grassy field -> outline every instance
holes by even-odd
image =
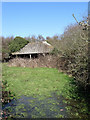
[[[87,117],[87,108],[84,99],[80,98],[80,96],[78,96],[75,90],[76,86],[74,85],[73,78],[72,78],[65,74],[61,72],[54,68],[33,68],[15,67],[8,67],[7,64],[3,64],[3,76],[2,78],[4,83],[6,87],[5,90],[8,91],[9,91],[15,95],[14,97],[19,100],[17,104],[16,109],[14,106],[15,111],[17,111],[17,118],[19,113],[19,116],[22,112],[23,116],[23,117],[27,117],[27,113],[28,115],[32,115],[28,117],[35,118],[37,118],[41,116],[42,118],[49,117],[53,118],[54,116],[55,118],[57,117],[61,118],[66,116],[67,118],[67,114],[68,112],[70,116],[77,117],[81,118],[83,117]],[[81,102],[77,102],[77,99],[80,99]],[[67,103],[69,104],[65,106],[66,103],[67,104]],[[66,110],[64,109],[67,109],[67,113],[66,113]],[[63,95],[64,99],[62,97]],[[28,109],[28,110],[25,109],[29,108]],[[34,110],[31,109],[35,108],[34,109]],[[72,84],[71,82],[72,80]],[[73,98],[75,99],[72,99]],[[64,106],[63,104],[64,103]],[[71,111],[73,112],[70,112]]]
[[[16,97],[24,95],[29,96],[40,96],[44,95],[45,97],[50,96],[52,92],[56,92],[59,95],[64,87],[69,83],[67,82],[71,79],[66,75],[64,74],[59,72],[57,69],[53,68],[31,68],[15,67],[8,67],[4,65],[3,70],[3,80],[7,81],[7,85],[6,89],[7,91],[9,90],[13,92],[14,94],[15,92]]]

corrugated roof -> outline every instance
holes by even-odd
[[[12,53],[12,55],[25,54],[29,54],[42,53],[48,53],[52,51],[53,50],[53,46],[48,43],[45,41],[41,42],[35,42],[29,43],[23,48],[19,51],[14,53]]]

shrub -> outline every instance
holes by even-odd
[[[68,26],[64,33],[62,38],[61,41],[60,46],[60,50],[62,53],[63,58],[64,58],[64,62],[66,63],[65,61],[67,61],[67,64],[66,66],[68,70],[67,69],[67,73],[71,73],[74,77],[75,78],[77,83],[84,86],[85,87],[89,84],[90,84],[88,81],[87,83],[88,75],[88,68],[87,70],[88,62],[88,31],[83,31],[82,27],[78,25],[70,25],[72,26]]]
[[[56,48],[55,48],[51,51],[51,55],[53,55],[57,56],[59,54],[59,50]]]
[[[6,37],[8,38],[1,37],[2,43],[2,61],[5,61],[3,60],[9,58],[9,54],[10,52],[9,48],[9,44],[13,39],[13,37]]]
[[[67,27],[62,35],[57,37],[58,36],[51,37],[53,38],[47,37],[47,42],[48,42],[53,45],[55,49],[52,52],[52,53],[57,55],[57,53],[59,57],[57,59],[57,67],[62,70],[67,72],[68,74],[72,74],[72,75],[75,79],[78,84],[79,85],[83,86],[85,88],[90,84],[88,76],[88,31],[87,29],[83,29],[83,26],[81,26],[77,24],[73,25],[71,25]]]
[[[9,47],[10,53],[18,51],[22,48],[27,44],[30,42],[21,37],[17,37],[12,41],[10,42]]]

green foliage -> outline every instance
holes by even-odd
[[[12,41],[11,41],[9,45],[10,53],[18,51],[22,48],[27,44],[28,44],[29,41],[28,41],[21,37],[17,37]]]
[[[10,52],[9,48],[9,44],[13,39],[13,37],[6,37],[8,38],[1,37],[2,41],[2,61],[5,61],[3,60],[9,58],[9,54]]]
[[[87,103],[84,98],[80,93],[84,91],[82,89],[78,89],[75,82],[72,77],[70,77],[67,75],[58,71],[57,69],[53,68],[37,68],[31,69],[33,68],[14,67],[9,67],[4,64],[3,65],[3,73],[2,75],[4,80],[8,82],[4,84],[6,85],[5,91],[9,91],[16,95],[13,97],[17,98],[20,96],[26,96],[26,97],[30,103],[28,107],[30,108],[30,109],[34,107],[35,108],[31,114],[32,116],[35,115],[35,117],[40,117],[40,116],[45,118],[46,116],[45,111],[48,110],[55,113],[53,116],[59,118],[65,117],[61,113],[65,114],[65,108],[62,112],[61,110],[60,112],[62,104],[60,105],[61,102],[64,103],[62,102],[67,103],[67,111],[71,117],[72,118],[76,117],[79,118],[87,118],[89,113],[87,107]],[[25,104],[22,105],[21,100],[20,103],[16,107],[17,114],[20,113],[20,109],[24,110],[25,111],[26,109],[24,107]],[[38,112],[38,114],[34,114],[36,110]],[[28,97],[34,98],[36,99],[31,99]],[[42,105],[44,105],[43,107],[42,109]],[[63,99],[62,98],[61,96],[63,96]],[[23,113],[27,113],[27,110],[26,112]],[[37,101],[38,99],[38,103]],[[61,101],[63,100],[63,102]],[[55,94],[52,94],[53,93]]]
[[[56,55],[56,57],[59,53],[59,50],[56,48],[54,48],[51,53],[52,55]]]
[[[16,37],[15,40],[13,37],[9,37],[5,38],[4,37],[0,38],[2,39],[2,58],[3,62],[4,60],[9,58],[9,55],[13,52],[15,52],[19,50],[25,46],[29,41],[25,40],[25,39],[20,37]]]

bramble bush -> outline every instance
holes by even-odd
[[[87,30],[83,30],[82,27],[77,24],[74,25],[71,25],[66,28],[63,35],[60,37],[59,35],[58,37],[48,38],[47,41],[53,45],[59,52],[57,61],[57,66],[58,68],[66,71],[67,73],[72,74],[72,75],[75,79],[78,84],[79,85],[83,86],[85,89],[90,83],[88,80],[88,32]],[[54,39],[57,38],[59,39]]]
[[[67,72],[71,73],[75,78],[77,83],[84,86],[85,88],[89,83],[87,82],[88,78],[88,68],[87,70],[88,66],[88,31],[83,31],[81,26],[77,25],[73,25],[75,26],[69,26],[64,33],[64,36],[63,36],[61,44],[60,44],[63,57],[66,59],[67,59],[68,65],[67,63],[68,70]]]

